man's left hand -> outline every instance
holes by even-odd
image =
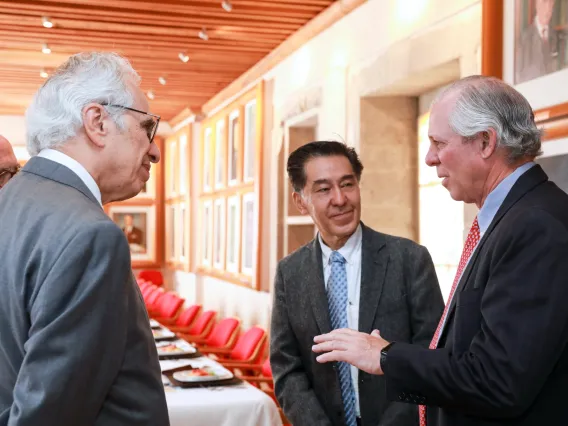
[[[370,335],[350,329],[337,329],[327,334],[316,336],[313,341],[317,344],[312,347],[313,352],[324,354],[318,356],[316,360],[321,363],[336,361],[341,361],[346,362],[370,374],[381,375],[383,374],[380,363],[381,350],[390,343],[381,337],[378,330],[374,330]]]

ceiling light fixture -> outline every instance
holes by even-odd
[[[209,37],[205,28],[203,28],[198,34],[199,38],[200,38],[205,41],[206,41],[210,38]]]
[[[51,49],[50,48],[48,45],[44,43],[42,47],[42,52],[45,54],[49,54],[51,53]]]
[[[159,83],[162,85],[166,85],[167,81],[166,80],[163,76],[160,76],[158,79]]]
[[[182,62],[187,63],[189,60],[189,56],[182,52],[181,51],[178,55],[178,57]]]
[[[223,0],[221,5],[224,10],[228,12],[231,12],[233,7],[230,1],[226,0]]]
[[[42,16],[42,23],[43,27],[48,28],[52,28],[54,25],[52,21],[51,21],[49,17],[44,16],[43,18]]]
[[[44,78],[44,79],[48,78],[48,73],[43,69],[41,69],[40,73],[40,77]]]
[[[155,96],[152,90],[150,90],[147,92],[147,96],[150,100],[154,100]]]

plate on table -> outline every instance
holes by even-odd
[[[165,328],[161,328],[157,329],[152,329],[152,333],[154,338],[156,341],[161,340],[171,339],[176,337],[176,334],[170,330],[169,330]]]
[[[157,321],[153,319],[150,319],[150,325],[152,329],[161,328],[161,324]]]
[[[159,356],[169,356],[184,355],[195,354],[197,351],[197,349],[189,343],[185,341],[181,340],[174,340],[176,341],[162,342],[156,342],[157,351]]]
[[[201,367],[188,370],[178,371],[173,373],[173,378],[179,382],[188,383],[207,382],[211,381],[228,380],[232,379],[235,376],[229,371],[221,366],[201,366]]]

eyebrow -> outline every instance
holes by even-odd
[[[325,179],[318,179],[314,181],[313,180],[313,185],[330,184],[331,184],[331,180],[327,179],[323,178]],[[350,179],[355,179],[355,175],[353,174],[345,174],[347,175],[343,175],[339,180],[340,181],[342,181]]]

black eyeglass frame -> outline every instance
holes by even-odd
[[[147,112],[133,108],[120,105],[104,103],[100,105],[111,107],[120,108],[128,110],[146,115],[150,116],[156,119],[155,127],[154,128],[151,135],[149,143],[151,144],[157,132],[157,131],[161,117],[157,115]]]

